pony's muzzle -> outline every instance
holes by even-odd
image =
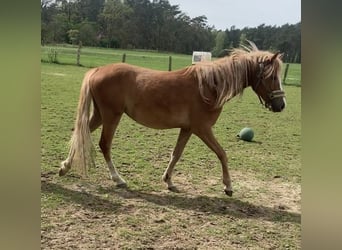
[[[286,105],[285,98],[285,92],[281,90],[275,90],[277,91],[272,91],[269,95],[270,100],[271,98],[271,105],[270,109],[274,112],[280,112],[284,109]]]
[[[284,110],[285,106],[286,106],[284,97],[276,97],[271,100],[271,110],[274,112],[282,112],[280,111]]]

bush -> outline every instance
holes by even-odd
[[[48,55],[47,53],[48,58],[48,62],[51,63],[58,63],[58,51],[55,49],[52,48],[48,49]]]

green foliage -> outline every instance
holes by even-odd
[[[301,22],[293,25],[287,24],[280,27],[272,26],[267,26],[263,24],[255,28],[249,28],[237,29],[233,26],[229,29],[225,29],[226,37],[224,46],[225,48],[238,47],[239,44],[247,39],[252,41],[256,43],[257,47],[262,50],[267,50],[276,51],[278,50],[285,54],[283,59],[285,62],[296,63],[301,63]]]
[[[59,63],[58,58],[58,50],[53,48],[49,48],[47,52],[48,62],[51,63]]]
[[[58,1],[58,4],[48,1],[42,1],[41,8],[41,32],[42,44],[59,43],[68,43],[77,44],[79,38],[84,45],[112,48],[133,49],[145,49],[190,54],[194,51],[212,51],[215,57],[225,55],[224,50],[233,47],[238,47],[246,38],[255,42],[261,50],[279,50],[285,53],[285,61],[299,63],[301,59],[300,44],[300,23],[293,25],[286,24],[280,27],[260,25],[255,28],[249,28],[237,29],[233,26],[225,31],[218,31],[208,24],[207,18],[203,15],[191,18],[180,10],[179,5],[171,5],[168,0],[151,1],[147,0],[128,0],[124,1],[118,0],[84,0],[80,1]],[[79,30],[79,37],[74,34],[70,34],[70,30]]]
[[[83,22],[80,27],[80,32],[79,39],[82,43],[83,45],[88,46],[95,46],[97,43],[96,25],[92,23],[88,22]]]
[[[79,30],[74,30],[72,29],[67,32],[69,39],[71,42],[71,44],[77,44],[79,40],[79,32],[80,34]]]
[[[226,37],[226,33],[222,31],[218,31],[215,40],[215,46],[212,52],[212,55],[215,57],[219,57],[221,55],[222,51],[224,48],[224,44]]]
[[[172,5],[167,1],[148,1],[128,0],[126,1],[114,0],[105,1],[101,0],[85,1],[63,1],[59,4],[42,5],[42,43],[70,42],[66,34],[67,30],[76,29],[80,29],[80,38],[85,45],[99,46],[115,48],[134,48],[149,49],[187,53],[191,54],[193,50],[211,50],[214,40],[211,33],[211,29],[207,24],[207,20],[205,16],[196,17],[192,19],[181,12],[177,5]],[[86,32],[81,30],[81,24],[85,22],[91,22],[95,25],[87,26]],[[58,33],[54,32],[58,29]]]

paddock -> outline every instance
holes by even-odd
[[[59,162],[63,160],[67,152],[67,142],[70,137],[77,104],[81,80],[87,68],[65,65],[47,64],[43,63],[41,69],[41,121],[42,146],[41,197],[41,244],[43,249],[77,248],[130,249],[144,248],[157,249],[168,249],[176,247],[186,249],[204,249],[289,248],[293,249],[300,248],[301,192],[300,186],[301,176],[300,150],[301,144],[301,87],[285,85],[286,96],[288,105],[284,112],[275,114],[263,109],[251,89],[246,90],[242,97],[236,97],[225,105],[221,115],[214,128],[217,138],[227,153],[234,189],[234,197],[226,197],[222,191],[220,164],[216,156],[196,137],[191,137],[181,159],[175,168],[174,181],[181,184],[180,192],[174,193],[167,191],[161,179],[178,135],[178,130],[157,130],[146,128],[134,122],[127,116],[123,117],[118,127],[112,149],[113,158],[121,173],[129,183],[129,189],[116,188],[108,177],[108,170],[97,146],[96,151],[96,166],[89,170],[89,176],[85,181],[73,170],[63,178],[58,177]],[[256,141],[250,143],[236,140],[236,133],[246,126],[254,128]],[[99,141],[99,130],[93,134],[94,141]]]

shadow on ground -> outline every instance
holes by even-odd
[[[208,214],[219,214],[226,215],[237,218],[242,218],[259,219],[276,222],[282,222],[301,223],[301,214],[290,212],[277,208],[255,205],[249,202],[243,201],[236,198],[223,197],[211,197],[203,195],[192,195],[188,193],[183,193],[161,192],[161,193],[132,190],[128,188],[105,187],[99,186],[93,190],[89,191],[79,190],[74,190],[74,188],[64,187],[63,185],[46,181],[42,181],[41,186],[41,192],[46,193],[52,193],[62,198],[65,202],[78,204],[87,209],[95,211],[110,213],[121,213],[125,211],[125,203],[121,200],[134,199],[154,204],[155,205],[169,207],[184,210],[191,210],[195,212],[200,212]],[[110,198],[101,198],[105,194],[109,194]],[[116,197],[123,199],[112,200]]]
[[[117,203],[100,197],[89,192],[82,190],[75,190],[71,188],[64,187],[63,185],[45,181],[41,181],[41,192],[48,194],[53,194],[63,199],[64,203],[74,203],[82,206],[83,208],[96,211],[115,213],[119,209],[121,208],[121,205],[118,201]]]

